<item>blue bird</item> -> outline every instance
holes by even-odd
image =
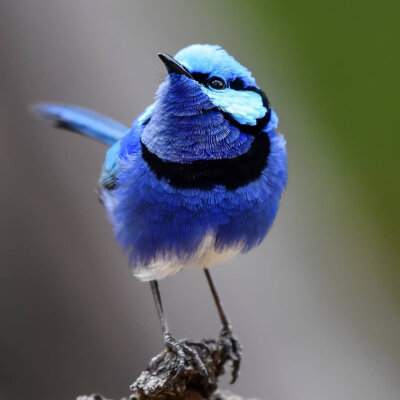
[[[204,269],[222,324],[221,336],[231,343],[234,368],[232,382],[237,378],[241,356],[241,346],[233,333],[231,325],[220,301],[208,268],[255,247],[263,240],[271,226],[277,213],[282,192],[286,185],[287,173],[285,142],[283,136],[277,133],[278,119],[265,94],[258,86],[250,71],[243,66],[218,45],[190,45],[173,56],[158,54],[169,74],[158,89],[155,101],[135,121],[130,129],[117,122],[80,107],[57,104],[40,104],[34,107],[41,116],[54,121],[57,126],[97,139],[109,145],[99,183],[99,196],[107,211],[118,240],[129,255],[134,275],[144,281],[150,281],[167,348],[178,355],[180,369],[185,362],[186,352],[193,357],[193,352],[184,341],[177,341],[172,337],[165,317],[158,285],[159,280],[190,266]]]

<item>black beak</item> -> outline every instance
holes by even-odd
[[[193,80],[193,76],[189,73],[185,67],[184,67],[172,57],[170,55],[162,53],[158,53],[158,55],[161,60],[164,64],[169,74],[171,73],[175,73],[183,75]]]

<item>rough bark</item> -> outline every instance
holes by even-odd
[[[229,391],[217,390],[206,399],[197,392],[192,390],[188,390],[185,395],[182,399],[189,400],[246,400],[240,396]],[[112,400],[107,398],[106,398],[101,395],[97,394],[93,394],[89,396],[79,396],[76,400]],[[120,400],[135,400],[136,398],[134,394],[129,397],[125,397]],[[256,400],[255,398],[251,400]]]
[[[166,349],[151,360],[149,365],[131,386],[132,394],[121,400],[244,400],[241,397],[230,392],[218,390],[218,379],[225,371],[225,367],[228,362],[233,360],[232,347],[230,342],[221,338],[217,340],[209,339],[196,343],[187,341],[186,344],[196,351],[200,360],[193,357],[185,357],[184,367],[180,369],[177,354],[170,350]],[[110,400],[98,394],[87,396],[80,396],[76,400]],[[207,377],[198,366],[199,361],[203,364],[207,371]]]

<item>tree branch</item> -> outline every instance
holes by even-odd
[[[121,400],[243,400],[242,397],[227,391],[218,390],[218,378],[224,374],[226,364],[234,359],[231,342],[220,336],[219,340],[210,339],[199,342],[192,342],[186,341],[185,343],[195,350],[206,368],[208,376],[201,372],[194,357],[185,359],[184,369],[179,370],[177,355],[173,352],[166,349],[151,360],[149,365],[131,386],[133,394]],[[94,394],[90,396],[80,396],[76,400],[110,400],[98,394]]]

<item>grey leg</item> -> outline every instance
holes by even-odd
[[[177,374],[181,373],[184,369],[186,364],[193,360],[199,371],[206,377],[208,377],[208,373],[206,368],[199,355],[195,346],[200,344],[193,343],[185,339],[178,341],[174,339],[169,330],[168,323],[163,307],[158,282],[155,280],[151,280],[150,284],[160,322],[164,338],[164,342],[168,350],[176,354],[178,366],[177,364]],[[153,361],[153,363],[157,361],[157,356]]]
[[[150,283],[151,288],[156,307],[158,315],[161,325],[164,336],[168,334],[169,334],[168,322],[165,315],[163,307],[160,293],[159,288],[158,281],[154,280],[153,279]]]
[[[227,329],[230,327],[230,323],[228,319],[224,309],[222,303],[218,294],[209,270],[205,267],[204,271],[215,303],[219,317],[223,327],[223,329]]]
[[[239,374],[242,352],[242,348],[239,341],[234,334],[233,329],[228,318],[214,284],[213,280],[209,271],[206,267],[204,271],[215,303],[220,320],[222,325],[222,329],[220,335],[221,339],[227,346],[233,364],[232,377],[231,383],[235,382]]]

